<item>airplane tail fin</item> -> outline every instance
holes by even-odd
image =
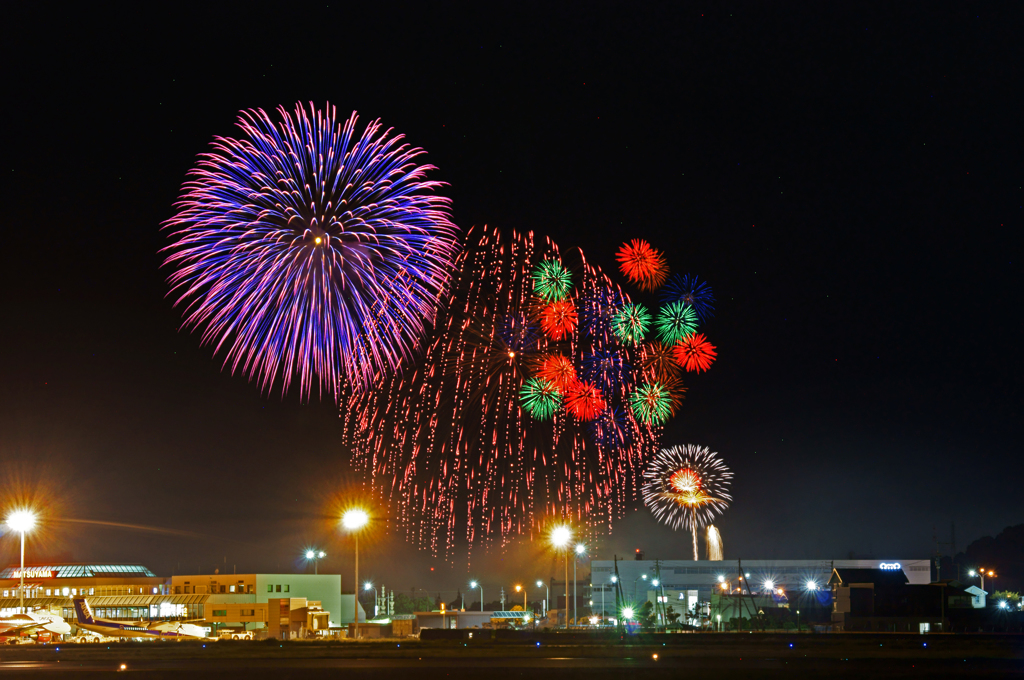
[[[90,606],[85,598],[75,598],[73,600],[78,623],[86,624],[90,624],[94,623],[93,615]]]

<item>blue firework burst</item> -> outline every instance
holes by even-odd
[[[279,378],[284,392],[296,380],[303,398],[315,387],[335,394],[342,379],[357,389],[366,386],[375,374],[393,369],[412,357],[449,281],[459,249],[456,226],[450,221],[450,200],[435,193],[442,183],[425,179],[432,166],[417,163],[422,150],[410,147],[375,121],[358,132],[356,114],[338,122],[333,106],[322,110],[297,104],[293,114],[279,107],[277,121],[260,109],[240,112],[238,138],[218,137],[185,182],[175,216],[164,223],[172,242],[165,250],[171,291],[184,311],[184,327],[202,328],[202,341],[226,351],[224,365],[248,375],[268,391]]]
[[[582,361],[584,379],[597,385],[607,392],[611,392],[616,387],[632,379],[631,367],[627,361],[625,353],[613,350],[598,349],[584,354]]]
[[[698,276],[689,274],[683,275],[676,274],[671,277],[666,285],[662,287],[660,294],[663,303],[667,304],[679,302],[691,307],[703,324],[714,315],[714,304],[715,300],[712,289],[708,283],[700,281]]]

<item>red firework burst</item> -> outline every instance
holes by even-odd
[[[540,324],[543,331],[552,339],[558,341],[573,333],[577,327],[578,317],[577,312],[572,302],[568,300],[561,300],[544,307],[540,315]]]
[[[655,381],[666,382],[678,378],[681,368],[675,357],[674,346],[666,345],[659,341],[654,341],[644,345],[641,351],[641,366]]]
[[[716,355],[715,347],[708,342],[703,334],[692,334],[686,337],[673,347],[676,361],[688,371],[707,371],[715,359]]]
[[[537,372],[537,377],[544,379],[554,384],[557,389],[564,394],[573,384],[576,380],[576,375],[575,370],[570,360],[566,357],[560,354],[548,355],[543,359]]]
[[[668,267],[663,254],[644,240],[635,239],[620,248],[617,254],[617,259],[620,264],[620,269],[625,276],[642,290],[655,290],[666,282],[668,275]]]
[[[592,384],[583,381],[575,380],[567,390],[565,396],[565,405],[568,411],[581,421],[590,421],[597,417],[606,407],[601,390]]]

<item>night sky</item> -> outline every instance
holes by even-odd
[[[732,508],[718,522],[728,559],[929,558],[955,522],[957,546],[1024,520],[1021,501],[1022,256],[1021,7],[883,4],[870,8],[806,5],[578,3],[587,11],[559,11],[546,4],[453,8],[331,4],[213,7],[192,14],[174,5],[148,11],[9,7],[4,25],[3,331],[0,349],[0,474],[4,504],[25,493],[50,509],[50,521],[29,543],[28,559],[144,563],[157,572],[303,570],[298,551],[313,543],[329,551],[321,570],[351,574],[351,544],[332,531],[332,502],[354,483],[334,403],[268,393],[227,371],[195,334],[181,332],[160,265],[161,232],[187,172],[215,135],[233,135],[239,109],[315,102],[383,121],[429,152],[462,228],[485,224],[543,234],[614,271],[614,252],[625,238],[643,237],[666,252],[671,266],[709,279],[720,303],[707,330],[720,354],[710,373],[690,378],[684,408],[665,430],[664,443],[700,443],[720,452],[735,472]],[[360,572],[399,589],[453,590],[478,576],[488,589],[557,574],[552,556],[526,541],[446,563],[383,531],[361,544]],[[644,550],[648,558],[687,558],[690,537],[658,526],[639,501],[610,533],[590,536],[598,559]],[[75,523],[68,518],[154,527],[166,532]],[[15,562],[15,542],[3,540],[0,561]]]

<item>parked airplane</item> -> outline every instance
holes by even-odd
[[[29,612],[16,614],[0,619],[0,638],[13,639],[34,635],[38,638],[49,638],[52,633],[61,635],[70,633],[70,626],[61,617],[41,612]]]
[[[194,639],[207,637],[205,628],[194,624],[171,621],[126,623],[95,618],[89,605],[85,598],[74,598],[74,603],[77,619],[77,623],[80,628],[109,637],[117,637],[136,638],[151,637],[171,639]]]

